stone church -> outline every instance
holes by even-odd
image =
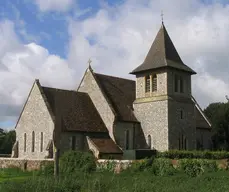
[[[16,158],[35,159],[53,158],[54,151],[57,147],[61,154],[70,149],[75,150],[92,151],[97,158],[113,158],[117,159],[128,158],[127,154],[131,154],[138,150],[154,150],[163,151],[175,149],[183,150],[206,149],[211,149],[211,125],[203,113],[200,107],[192,95],[191,88],[191,78],[196,72],[184,64],[172,42],[163,23],[143,63],[130,73],[136,76],[136,81],[97,73],[89,66],[86,70],[81,82],[76,90],[65,90],[47,87],[41,85],[39,80],[35,80],[23,109],[16,125],[16,141],[13,147],[12,153],[12,157]]]

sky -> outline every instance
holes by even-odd
[[[89,58],[91,58],[93,70],[97,72],[132,79],[136,78],[128,73],[142,63],[161,25],[161,10],[163,10],[165,26],[184,63],[197,72],[192,78],[192,93],[203,109],[213,102],[226,102],[225,95],[229,94],[229,39],[229,0],[111,0],[0,0],[0,128],[10,129],[14,128],[34,80],[39,78],[41,85],[66,89],[75,89],[79,83],[87,67]]]

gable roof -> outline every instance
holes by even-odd
[[[89,137],[89,138],[100,153],[107,154],[120,154],[124,153],[122,151],[115,143],[111,138],[97,138]]]
[[[130,80],[117,77],[110,76],[96,73],[94,73],[94,75],[98,83],[111,104],[111,105],[114,110],[115,111],[117,120],[123,121],[138,122],[138,121],[133,112],[133,103],[135,99],[135,81]]]
[[[162,25],[156,36],[156,37],[146,57],[143,63],[131,72],[130,74],[136,74],[144,71],[156,69],[164,67],[170,67],[175,68],[179,70],[185,71],[192,74],[196,74],[196,72],[191,69],[191,68],[184,64],[179,55],[172,41],[169,36],[167,31],[163,23],[162,24]]]
[[[65,131],[73,131],[94,132],[108,132],[105,125],[100,116],[89,96],[87,93],[58,89],[46,87],[41,86],[46,97],[51,109],[54,116],[62,117],[61,118],[64,130]]]

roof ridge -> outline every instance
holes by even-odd
[[[65,91],[72,92],[76,93],[80,91],[77,91],[73,90],[63,89],[57,88],[44,86],[40,86],[43,88],[51,89],[56,90]],[[82,93],[84,92],[79,92]]]
[[[110,75],[100,74],[102,73],[96,73],[94,72],[95,75],[100,75],[108,77],[116,78],[124,80],[129,80],[127,81],[136,82],[133,80],[121,77],[114,76]]]

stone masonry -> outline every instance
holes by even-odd
[[[92,100],[101,117],[105,124],[109,132],[110,137],[113,139],[114,139],[113,130],[113,125],[115,118],[114,112],[112,110],[110,106],[96,81],[96,80],[90,68],[88,68],[79,86],[78,91],[84,92],[88,93]]]
[[[54,124],[41,94],[39,87],[36,82],[35,82],[33,86],[24,109],[22,112],[21,116],[16,126],[16,132],[17,138],[19,145],[19,158],[39,159],[43,159],[49,154],[46,150],[49,140],[52,140],[53,131],[54,127]],[[34,151],[33,153],[32,151],[32,134],[33,130],[35,134]],[[41,152],[41,133],[43,133],[43,149]],[[26,150],[24,150],[24,139],[26,133]]]

